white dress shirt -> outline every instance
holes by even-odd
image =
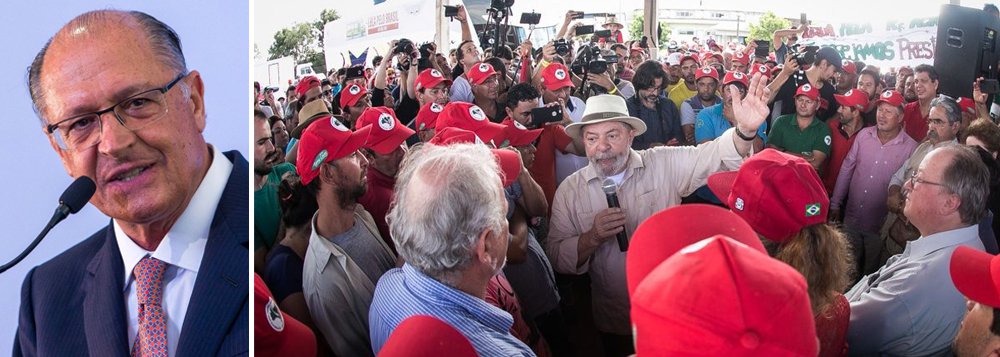
[[[144,256],[150,255],[168,264],[164,270],[162,304],[166,318],[168,356],[175,356],[184,319],[197,277],[207,241],[212,221],[233,167],[232,163],[214,146],[210,146],[213,156],[209,169],[185,210],[170,229],[155,251],[150,252],[140,247],[125,234],[117,220],[112,220],[116,238],[123,260],[125,277],[123,291],[127,304],[128,335],[130,348],[135,343],[138,331],[138,303],[132,270]]]

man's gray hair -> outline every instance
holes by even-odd
[[[931,101],[930,106],[932,107],[939,107],[944,110],[949,124],[953,124],[961,122],[961,110],[955,99],[944,95],[938,95]]]
[[[476,245],[482,232],[487,229],[502,235],[506,213],[503,209],[505,200],[496,162],[491,151],[482,144],[458,144],[447,146],[425,145],[410,151],[402,163],[395,189],[395,202],[386,217],[396,248],[405,261],[428,275],[446,283],[452,283],[458,279],[457,274],[474,259]]]
[[[989,183],[990,177],[989,170],[978,154],[968,147],[957,145],[951,145],[937,150],[950,151],[954,154],[950,164],[945,167],[942,177],[942,184],[952,192],[960,197],[961,203],[959,209],[961,219],[964,224],[976,224],[982,219],[986,212],[986,203],[989,193]]]
[[[40,84],[41,71],[47,51],[55,38],[65,29],[77,27],[93,27],[99,24],[116,21],[125,29],[132,22],[145,33],[147,42],[152,48],[162,63],[178,73],[186,73],[187,69],[179,37],[172,28],[152,16],[140,11],[96,10],[79,15],[66,24],[56,35],[49,39],[32,61],[27,74],[28,86],[34,109],[43,125],[47,124],[44,118],[45,114],[44,92]],[[181,82],[181,87],[188,91],[185,83]]]

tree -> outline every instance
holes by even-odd
[[[291,55],[296,63],[312,62],[315,73],[326,73],[326,67],[323,54],[323,44],[324,39],[323,28],[326,23],[339,19],[337,11],[328,9],[321,11],[319,20],[307,23],[295,23],[290,27],[284,28],[274,34],[274,41],[269,50],[269,60]]]
[[[643,36],[644,16],[634,16],[629,28],[629,34],[632,39],[639,40]],[[659,21],[659,32],[657,44],[661,46],[667,43],[671,30],[664,21]]]
[[[759,40],[770,41],[773,39],[773,33],[778,30],[790,28],[791,24],[789,20],[777,16],[772,12],[768,12],[761,17],[757,23],[750,23],[749,25],[750,29],[747,41]],[[776,44],[771,43],[772,49]]]

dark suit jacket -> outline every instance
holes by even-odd
[[[125,299],[122,292],[124,272],[123,260],[116,242],[113,226],[109,225],[82,242],[29,272],[23,283],[18,328],[13,351],[14,356],[128,356],[130,351],[128,343]],[[248,310],[248,235],[248,163],[236,150],[224,153],[233,164],[233,168],[212,221],[208,240],[181,330],[176,356],[223,356],[246,355],[249,349]]]

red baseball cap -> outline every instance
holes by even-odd
[[[356,151],[364,145],[371,131],[371,126],[362,127],[353,132],[346,126],[334,117],[321,117],[315,121],[303,132],[302,137],[298,145],[298,154],[296,162],[296,169],[301,178],[302,184],[307,184],[318,175],[321,164],[344,157]]]
[[[975,115],[976,113],[975,102],[970,98],[964,97],[960,97],[957,99],[957,103],[962,111]]]
[[[772,77],[771,71],[766,64],[756,64],[752,66],[748,76],[752,76],[754,74],[759,74],[763,77],[769,78]]]
[[[631,296],[639,284],[651,271],[676,252],[689,245],[717,235],[724,235],[753,248],[766,253],[765,249],[753,228],[735,213],[717,206],[704,204],[688,204],[671,207],[655,214],[641,223],[631,237],[630,248],[626,258],[626,274],[628,291]]]
[[[418,91],[425,88],[432,88],[441,83],[446,83],[449,87],[452,83],[452,81],[444,77],[442,73],[436,69],[426,69],[419,73],[417,78],[415,81],[415,89]]]
[[[857,68],[856,64],[852,61],[848,60],[844,60],[842,64],[843,71],[846,73],[851,74],[857,74]]]
[[[692,53],[689,53],[680,58],[679,62],[676,64],[680,65],[684,63],[683,62],[687,60],[694,60],[696,65],[700,65],[701,61],[697,55]]]
[[[735,62],[741,63],[745,65],[749,65],[750,60],[746,53],[742,51],[738,51],[732,56],[732,61]]]
[[[719,235],[699,242],[682,249],[655,268],[637,287],[631,297],[631,316],[635,333],[636,356],[658,356],[687,355],[695,351],[702,355],[731,356],[816,356],[819,350],[806,282],[802,275],[792,267],[732,239]]]
[[[368,94],[367,88],[356,84],[350,84],[349,86],[340,92],[340,103],[342,108],[352,106],[361,98]]]
[[[500,177],[504,187],[510,186],[520,175],[522,166],[519,155],[516,151],[505,149],[491,149],[500,170]],[[472,143],[485,145],[475,133],[470,131],[455,127],[446,127],[437,129],[434,136],[428,143],[433,145],[444,146],[455,144],[467,144]]]
[[[895,107],[902,107],[905,102],[903,96],[898,92],[894,90],[886,90],[876,99],[874,105],[878,105],[879,103],[884,102],[889,104]]]
[[[996,256],[965,246],[959,246],[952,254],[950,262],[950,274],[954,285],[962,294],[971,300],[996,308],[1000,308],[1000,256]]]
[[[566,66],[560,63],[551,63],[542,70],[542,83],[548,90],[553,91],[569,86],[570,87],[575,87],[571,79],[570,72]]]
[[[733,83],[741,83],[745,88],[749,89],[749,79],[747,75],[741,72],[731,71],[726,73],[723,82],[723,86]]]
[[[403,320],[392,332],[380,351],[377,357],[436,357],[440,356],[473,357],[478,356],[474,348],[467,338],[452,326],[434,317],[423,315],[414,315]]]
[[[510,118],[506,118],[501,124],[505,126],[504,135],[503,133],[504,142],[511,146],[518,147],[530,144],[536,140],[544,129],[529,130],[520,123]]]
[[[491,142],[498,138],[504,131],[504,126],[496,123],[490,122],[484,111],[479,107],[473,104],[465,102],[448,102],[438,116],[435,128],[439,131],[446,127],[455,127],[473,132],[481,139],[486,142]]]
[[[849,89],[844,95],[836,94],[834,95],[835,99],[840,105],[849,107],[853,107],[859,110],[863,110],[867,107],[868,103],[868,98],[867,94],[863,91],[859,90]]]
[[[295,88],[295,92],[299,97],[303,97],[311,88],[317,87],[321,85],[321,81],[317,77],[313,76],[308,76],[301,79],[298,83]]]
[[[707,67],[703,67],[696,71],[695,76],[695,80],[697,81],[705,77],[709,77],[715,79],[718,83],[719,79],[719,73],[714,67],[708,66]]]
[[[415,118],[415,126],[417,130],[434,129],[436,124],[436,121],[439,115],[443,110],[444,106],[435,102],[430,102],[432,103],[425,104],[418,112]]]
[[[496,71],[493,68],[490,64],[482,62],[472,65],[467,74],[470,83],[478,85],[482,84],[484,82],[491,77],[497,75]]]
[[[708,179],[709,188],[756,231],[769,240],[780,243],[786,241],[802,228],[826,222],[829,206],[829,200],[821,180],[813,167],[802,158],[777,151],[773,149],[766,149],[746,160],[738,171],[722,172],[711,175]]]
[[[803,95],[813,100],[818,100],[819,96],[819,90],[810,84],[806,83],[799,87],[796,91],[795,97]]]
[[[267,356],[315,356],[317,352],[316,338],[310,328],[280,310],[278,305],[273,298],[272,294],[260,276],[254,273],[254,336],[255,345],[254,350],[256,355]]]
[[[380,155],[389,155],[411,136],[416,132],[407,127],[400,122],[392,109],[384,107],[371,107],[366,109],[358,119],[355,125],[359,128],[371,125],[372,128],[365,145]]]

